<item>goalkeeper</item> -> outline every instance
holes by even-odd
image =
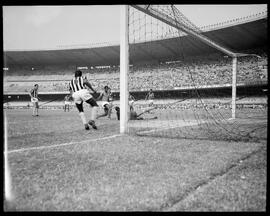
[[[140,117],[144,114],[151,111],[152,110],[156,108],[157,107],[153,107],[151,108],[146,110],[139,114],[137,114],[136,110],[135,112],[133,106],[130,106],[129,119],[130,120],[148,120],[157,119],[157,116],[155,116],[150,118],[146,118]],[[117,119],[120,120],[120,109],[117,105],[115,108],[117,116]]]

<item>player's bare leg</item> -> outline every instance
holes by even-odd
[[[32,116],[35,116],[36,110],[35,112],[36,108],[34,103],[33,105]]]
[[[96,102],[93,98],[90,98],[90,99],[86,101],[92,108],[91,109],[91,117],[89,122],[87,123],[92,126],[93,129],[97,129],[96,124],[95,126],[95,121],[97,117],[97,114],[98,106]]]
[[[97,129],[96,124],[95,126],[95,121],[97,117],[96,118],[97,114],[97,110],[98,108],[99,107],[96,106],[92,107],[91,118],[89,122],[87,123],[92,126],[93,129]]]
[[[36,105],[36,116],[39,116],[38,112],[39,108],[39,106],[37,102]]]
[[[76,103],[76,106],[79,112],[79,115],[86,130],[89,130],[89,126],[86,119],[83,109],[83,103],[82,102],[79,104]]]
[[[157,108],[155,107],[151,107],[153,108],[150,108],[144,111],[137,116],[138,117],[146,113],[151,113],[149,112],[153,110]]]
[[[112,110],[111,106],[108,111],[108,118],[111,119],[111,114]]]
[[[33,109],[32,116],[38,116],[38,108],[37,108],[38,106],[37,102],[34,102],[33,105]]]
[[[105,104],[104,113],[97,116],[96,119],[101,118],[99,117],[104,117],[108,115],[109,115],[109,107],[110,106],[106,105]]]

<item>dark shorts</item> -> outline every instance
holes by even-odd
[[[86,102],[92,106],[92,107],[97,106],[98,108],[98,105],[94,98],[90,98],[90,99],[86,101]]]

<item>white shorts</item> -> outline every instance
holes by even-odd
[[[65,105],[71,105],[71,101],[65,101],[65,103],[64,101]]]
[[[89,100],[91,97],[92,99],[92,96],[88,90],[87,89],[84,89],[77,91],[72,94],[72,96],[74,100],[75,103],[80,104],[81,102]]]
[[[38,99],[36,98],[31,98],[31,102],[36,103],[34,102],[38,102]]]
[[[134,100],[130,100],[132,101],[129,101],[129,105],[132,106],[133,106],[135,101]]]
[[[110,103],[106,101],[103,101],[101,104],[102,107],[105,108],[105,105],[109,105],[110,107]]]
[[[152,100],[148,100],[149,104],[153,104],[154,102],[154,100],[150,99]]]

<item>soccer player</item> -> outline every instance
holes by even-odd
[[[33,104],[33,109],[32,116],[39,116],[38,113],[39,106],[38,103],[38,86],[39,88],[38,84],[35,84],[33,89],[30,90],[29,94],[31,98],[32,106]]]
[[[64,98],[64,111],[66,112],[67,109],[69,113],[69,108],[71,107],[69,107],[71,104],[71,99],[72,99],[70,95],[66,95]]]
[[[103,117],[108,116],[110,120],[111,113],[112,107],[111,99],[112,100],[111,94],[111,90],[107,85],[106,87],[105,85],[104,90],[96,100],[100,100],[101,98],[102,102],[102,106],[104,110],[104,113],[100,115],[97,116],[97,119],[101,117]]]
[[[129,120],[148,120],[157,119],[156,115],[155,117],[147,118],[139,117],[146,113],[151,111],[152,110],[156,108],[154,107],[152,108],[151,108],[142,112],[143,113],[137,114],[136,110],[135,112],[134,109],[130,109],[129,118]],[[117,105],[115,108],[117,116],[117,119],[120,120],[120,109]]]
[[[134,106],[133,108],[134,104],[135,100],[136,100],[134,96],[132,96],[129,92],[129,98],[128,96],[129,101],[130,111],[135,109],[134,108]]]
[[[86,130],[89,130],[89,124],[93,129],[97,129],[95,122],[98,105],[97,105],[96,101],[90,93],[88,89],[85,87],[89,87],[95,94],[96,92],[92,86],[87,79],[83,78],[82,75],[82,71],[78,70],[76,71],[75,72],[75,77],[70,81],[69,86],[70,94],[74,100],[76,106],[79,112],[79,114],[84,125]],[[89,104],[92,108],[91,109],[91,117],[89,122],[86,121],[86,119],[83,108],[83,102],[85,102]]]
[[[149,104],[149,106],[153,106],[154,102],[154,94],[151,88],[150,90],[147,94],[145,100],[148,100]]]

